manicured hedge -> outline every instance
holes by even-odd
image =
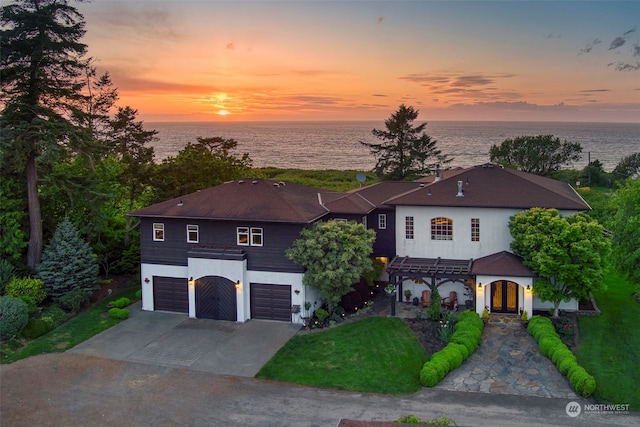
[[[129,298],[125,297],[121,297],[109,303],[111,305],[116,308],[120,308],[121,309],[131,304],[131,302]]]
[[[433,387],[438,383],[453,369],[457,368],[476,350],[480,343],[484,324],[478,314],[470,310],[461,313],[455,326],[455,331],[452,335],[448,344],[445,348],[440,351],[433,354],[430,360],[425,363],[420,373],[420,379],[422,384],[427,387]]]
[[[575,356],[562,341],[557,333],[553,324],[549,318],[535,315],[529,321],[527,329],[528,333],[533,336],[539,347],[540,353],[550,359],[556,366],[559,372],[567,377],[572,388],[580,395],[584,397],[589,397],[595,391],[596,385],[595,379],[584,368],[579,365]]]

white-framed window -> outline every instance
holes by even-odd
[[[438,217],[431,219],[431,240],[453,240],[453,223],[452,219],[444,217]]]
[[[475,242],[479,242],[480,240],[480,219],[478,218],[472,218],[471,221],[471,241]]]
[[[378,214],[378,229],[386,229],[387,227],[387,215],[385,214]]]
[[[262,246],[263,244],[263,229],[261,228],[256,228],[252,227],[250,231],[251,233],[251,245],[254,246]]]
[[[245,246],[263,246],[263,229],[255,227],[237,227],[237,244]]]
[[[408,216],[406,217],[405,218],[405,238],[408,239],[414,239],[414,217],[412,216]]]
[[[240,245],[248,246],[249,244],[249,227],[237,227],[237,244]]]
[[[153,241],[164,241],[164,223],[153,223]]]
[[[187,242],[190,243],[198,243],[199,241],[199,226],[197,225],[187,225]]]

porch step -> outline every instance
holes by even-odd
[[[516,314],[492,313],[490,312],[488,324],[520,324],[521,320],[520,315]]]

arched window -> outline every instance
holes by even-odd
[[[438,217],[431,219],[431,240],[452,240],[453,236],[453,223],[452,219],[443,217]]]

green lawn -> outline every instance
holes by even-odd
[[[631,410],[640,410],[640,370],[638,366],[640,359],[640,305],[634,302],[631,297],[634,287],[616,272],[608,271],[605,276],[606,290],[595,294],[596,300],[602,314],[597,317],[581,317],[579,321],[580,337],[577,357],[580,364],[595,377],[597,384],[594,398],[614,404],[630,404]]]
[[[10,363],[31,356],[47,353],[62,352],[67,350],[101,332],[113,326],[121,321],[102,316],[106,311],[106,305],[110,302],[121,297],[129,297],[131,301],[135,301],[135,293],[140,288],[136,287],[113,296],[98,303],[88,310],[79,314],[48,333],[35,339],[22,348],[14,352],[8,351],[0,360],[1,363]]]
[[[427,355],[412,331],[399,318],[372,317],[324,331],[303,335],[294,336],[257,374],[257,378],[354,391],[371,392],[391,394],[405,394],[415,392],[422,388],[419,378],[420,370],[427,359]]]

